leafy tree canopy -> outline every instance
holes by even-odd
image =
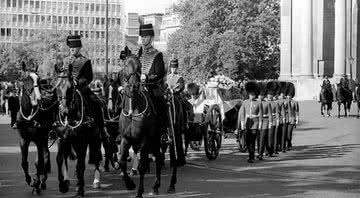
[[[213,75],[221,73],[237,80],[246,77],[252,79],[276,78],[278,75],[279,67],[280,13],[279,0],[183,0],[174,6],[174,10],[182,17],[182,28],[170,36],[168,47],[168,54],[176,54],[180,62],[180,69],[189,80],[197,80],[204,81]]]

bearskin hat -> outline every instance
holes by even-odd
[[[287,84],[286,95],[289,96],[294,97],[295,95],[295,87],[293,83],[289,82]]]
[[[262,96],[266,95],[266,83],[264,82],[258,82],[259,91],[259,95],[264,95]]]
[[[287,87],[287,82],[281,81],[280,83],[280,87],[279,94],[283,94],[286,95]]]
[[[254,92],[256,94],[258,94],[259,90],[259,88],[257,82],[254,81],[250,81],[245,84],[245,89],[247,93]]]
[[[267,83],[266,86],[267,94],[274,95],[277,93],[278,93],[279,87],[280,87],[278,82],[274,81],[271,81]]]

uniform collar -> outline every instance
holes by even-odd
[[[154,47],[153,46],[149,46],[151,47],[145,48],[143,46],[144,53],[148,53],[152,51],[153,51]]]

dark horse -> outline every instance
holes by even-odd
[[[321,115],[325,116],[324,111],[325,109],[326,111],[326,116],[330,116],[330,113],[332,109],[333,95],[331,87],[331,84],[325,80],[324,81],[321,87],[320,97],[321,109]]]
[[[343,103],[345,113],[345,117],[347,117],[349,112],[350,112],[350,109],[352,101],[352,93],[348,86],[346,86],[345,79],[343,78],[342,77],[339,84],[337,84],[336,98],[338,105],[338,118],[340,118],[341,103],[342,105]]]
[[[55,94],[51,93],[49,97],[42,96],[41,91],[47,92],[49,90],[41,86],[43,84],[36,73],[27,71],[25,63],[22,64],[23,70],[27,75],[21,80],[22,82],[21,93],[19,97],[20,105],[19,117],[17,122],[20,139],[20,144],[22,159],[22,167],[24,171],[26,182],[33,187],[33,193],[40,194],[41,189],[46,189],[46,185],[47,175],[50,171],[50,153],[48,147],[48,136],[55,118],[55,113],[57,99]],[[31,178],[29,174],[29,167],[27,159],[29,146],[32,141],[37,146],[37,159],[35,164],[36,168],[36,175],[31,185]]]
[[[158,194],[160,185],[161,169],[163,161],[161,150],[161,133],[157,131],[155,112],[151,101],[145,90],[143,88],[140,81],[140,73],[138,72],[141,65],[138,57],[133,55],[128,55],[125,61],[125,66],[123,73],[122,85],[124,85],[123,100],[123,106],[120,118],[121,147],[120,166],[123,173],[123,179],[128,189],[132,190],[136,188],[135,184],[129,176],[127,172],[127,158],[129,154],[129,148],[132,146],[135,152],[140,152],[140,160],[138,168],[140,176],[140,180],[137,195],[136,197],[140,198],[144,192],[144,176],[149,167],[149,160],[148,156],[151,152],[155,158],[156,168],[156,178],[152,194]],[[168,192],[175,192],[176,174],[176,168],[174,168],[170,186]],[[170,149],[170,153],[173,149]],[[174,156],[171,153],[170,156]]]
[[[57,123],[56,131],[59,138],[58,145],[58,153],[56,158],[58,167],[58,172],[59,188],[60,192],[66,193],[69,189],[70,181],[69,183],[68,173],[67,158],[74,159],[72,152],[74,150],[77,158],[76,169],[76,173],[78,181],[77,184],[77,196],[84,196],[84,184],[85,161],[88,144],[90,150],[89,163],[94,164],[95,166],[94,176],[95,178],[93,183],[94,187],[100,187],[100,173],[99,166],[101,159],[101,152],[96,152],[100,150],[101,143],[100,130],[93,118],[95,117],[94,112],[91,108],[91,104],[87,104],[82,94],[76,86],[71,71],[71,67],[69,67],[69,74],[61,73],[56,87],[60,102],[58,117],[59,123]],[[62,166],[65,161],[65,167]]]

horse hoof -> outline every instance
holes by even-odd
[[[41,190],[46,190],[46,183],[44,182],[40,184],[42,185],[40,186],[41,188]]]
[[[159,195],[159,190],[157,189],[153,189],[153,191],[149,193],[150,196],[154,196]]]
[[[25,178],[26,183],[30,186],[31,184],[31,177],[28,175],[26,175]]]
[[[60,181],[59,184],[59,191],[62,193],[67,193],[69,191],[70,181],[68,180],[64,180],[66,181]]]
[[[104,166],[104,170],[105,172],[109,172],[109,166]]]
[[[136,188],[136,184],[129,178],[129,179],[125,181],[126,186],[128,190],[134,190]]]
[[[81,191],[77,191],[76,195],[74,196],[77,197],[84,197],[84,191],[83,190]]]
[[[175,187],[171,186],[170,186],[167,191],[168,194],[172,194],[175,193]]]
[[[32,191],[33,196],[34,194],[39,195],[40,195],[41,191],[41,189],[37,187],[34,187]]]
[[[143,196],[141,195],[137,195],[136,198],[143,198]]]
[[[121,169],[120,168],[120,166],[118,162],[117,161],[114,165],[114,168],[117,170]]]
[[[99,189],[101,186],[100,187],[100,182],[94,182],[93,185],[94,190],[95,189]]]

